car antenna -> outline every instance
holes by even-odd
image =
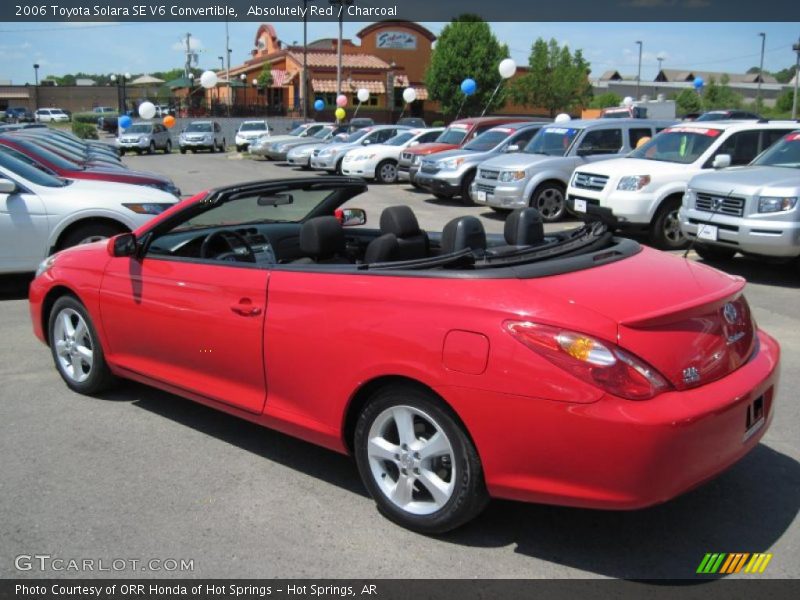
[[[718,202],[715,203],[714,209],[711,214],[706,223],[698,224],[698,229],[696,234],[683,254],[683,258],[687,258],[690,251],[694,248],[700,233],[705,226],[710,224],[714,217],[721,209],[723,204],[723,200],[730,199],[734,191],[732,188],[726,197]]]

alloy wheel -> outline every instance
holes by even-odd
[[[64,308],[56,317],[54,328],[55,351],[61,370],[68,378],[77,383],[81,383],[87,380],[91,374],[94,361],[94,347],[88,326],[82,316],[76,311],[70,308]]]
[[[565,207],[564,196],[563,192],[559,189],[555,187],[546,187],[539,192],[535,199],[534,206],[540,213],[545,221],[549,222],[557,220],[562,216]]]

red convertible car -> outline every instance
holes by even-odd
[[[439,233],[425,233],[407,205],[385,209],[378,229],[364,228],[365,212],[342,205],[367,190],[363,180],[335,177],[244,183],[210,191],[176,205],[135,232],[59,252],[43,262],[29,292],[34,333],[50,347],[58,372],[72,390],[94,395],[120,377],[143,382],[354,457],[365,485],[386,517],[417,532],[438,533],[457,527],[479,513],[490,497],[604,509],[634,509],[666,501],[721,473],[757,445],[771,420],[779,369],[779,344],[757,328],[743,293],[743,279],[615,237],[599,222],[546,236],[536,209],[518,209],[507,218],[504,236],[487,236],[478,218],[455,218]]]

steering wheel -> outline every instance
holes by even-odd
[[[231,230],[217,230],[206,236],[202,243],[200,250],[200,258],[213,258],[218,260],[248,262],[256,263],[256,257],[253,249],[244,237],[238,232]],[[219,252],[215,250],[214,246],[218,239],[223,241],[228,249]],[[243,248],[244,253],[240,252]]]

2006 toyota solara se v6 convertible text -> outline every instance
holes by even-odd
[[[593,508],[632,509],[664,502],[704,482],[739,460],[759,442],[772,417],[779,362],[779,344],[756,326],[743,293],[743,279],[612,236],[599,221],[572,230],[545,236],[538,211],[522,207],[508,216],[504,236],[488,236],[476,217],[455,218],[439,233],[424,233],[408,206],[389,207],[381,214],[379,230],[362,227],[367,215],[347,202],[367,190],[363,180],[333,177],[247,183],[209,191],[174,206],[134,232],[61,251],[43,262],[29,292],[34,333],[50,346],[57,370],[71,389],[94,395],[120,377],[149,384],[340,452],[352,453],[367,489],[388,519],[425,534],[445,532],[476,516],[491,497]]]

